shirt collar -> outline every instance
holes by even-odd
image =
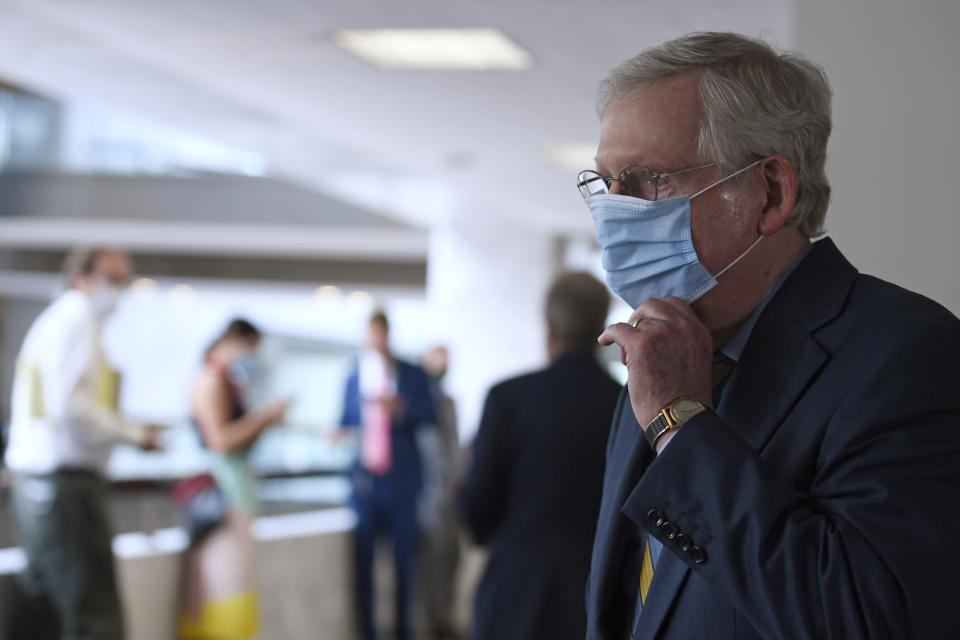
[[[756,323],[767,305],[789,276],[807,255],[813,246],[808,241],[787,267],[777,278],[768,289],[749,317],[745,319],[719,350],[725,356],[735,361],[739,360]]]

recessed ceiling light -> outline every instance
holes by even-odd
[[[596,142],[590,144],[570,144],[545,147],[541,153],[541,159],[546,163],[554,167],[566,170],[579,170],[594,168],[597,146]]]
[[[135,297],[142,300],[149,299],[154,297],[158,288],[156,281],[150,278],[141,277],[134,281],[131,286],[131,289]]]
[[[325,302],[331,302],[339,300],[342,295],[342,292],[340,288],[332,285],[324,285],[316,288],[314,292],[314,296],[318,301]]]
[[[533,60],[530,54],[496,28],[385,28],[381,29],[344,29],[337,32],[334,40],[336,45],[348,52],[378,67],[389,69],[471,70],[523,70],[529,68]]]
[[[156,290],[157,286],[156,281],[150,278],[142,277],[135,280],[131,286],[131,288],[137,291],[151,291]]]

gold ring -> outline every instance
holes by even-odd
[[[631,323],[634,328],[636,329],[638,328],[640,323],[645,319],[645,316],[640,316],[632,323]]]

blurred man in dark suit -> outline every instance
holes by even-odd
[[[582,640],[585,628],[583,594],[598,511],[604,465],[604,449],[620,386],[605,371],[596,358],[597,335],[602,331],[609,308],[609,295],[604,285],[585,272],[561,275],[550,288],[546,304],[549,368],[500,383],[490,391],[473,448],[472,463],[460,496],[461,517],[475,540],[489,549],[489,561],[476,598],[473,636],[474,640]]]

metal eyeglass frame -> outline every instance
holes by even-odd
[[[671,171],[658,173],[641,163],[632,163],[622,168],[617,177],[605,177],[593,170],[584,170],[579,173],[577,185],[581,194],[584,199],[597,194],[589,193],[588,184],[597,180],[602,180],[608,194],[613,181],[624,183],[623,177],[627,172],[636,168],[640,168],[650,176],[648,181],[654,185],[654,201],[658,200],[659,189],[666,179],[670,177],[710,167],[716,165],[715,161]],[[632,197],[640,197],[624,190],[623,194]]]

